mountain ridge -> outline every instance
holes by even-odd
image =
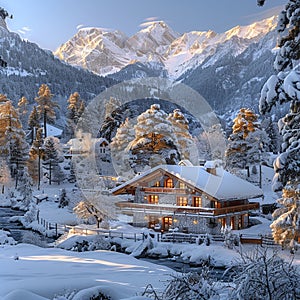
[[[210,30],[206,31],[193,31],[181,34],[177,33],[163,21],[159,21],[149,22],[148,26],[142,29],[130,37],[118,30],[114,31],[107,31],[95,28],[81,29],[70,39],[59,47],[53,54],[71,64],[86,68],[100,75],[106,75],[116,73],[132,63],[137,63],[158,62],[163,64],[168,72],[171,78],[176,79],[188,70],[198,64],[202,63],[207,57],[213,55],[216,49],[220,44],[237,37],[241,39],[240,47],[236,55],[242,52],[249,44],[257,41],[269,32],[275,29],[277,16],[274,16],[246,26],[236,26],[229,30],[223,33],[216,33]],[[81,35],[83,31],[87,34],[87,30],[93,30],[98,35],[92,34]]]

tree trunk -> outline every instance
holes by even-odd
[[[48,137],[47,136],[47,130],[46,126],[47,122],[46,124],[47,117],[46,110],[44,110],[44,114],[43,118],[44,124],[44,138]]]

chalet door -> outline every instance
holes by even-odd
[[[166,217],[164,217],[163,220],[163,228],[161,228],[165,231],[167,231],[171,228],[172,224],[172,217],[168,216]]]

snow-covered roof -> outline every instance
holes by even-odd
[[[47,135],[48,136],[60,137],[62,134],[63,130],[47,123],[46,125]],[[43,126],[41,123],[41,127],[43,130]]]
[[[161,165],[149,170],[148,170],[142,174],[113,189],[111,193],[114,193],[129,185],[133,186],[137,186],[138,181],[150,174],[160,170],[171,174],[182,180],[188,184],[194,187],[219,200],[247,199],[260,197],[263,195],[263,191],[258,187],[226,171],[222,168],[216,168],[216,175],[210,174],[203,166],[190,166],[168,165]]]

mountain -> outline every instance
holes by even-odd
[[[179,77],[190,69],[197,67],[201,64],[209,57],[213,57],[212,63],[225,54],[230,53],[235,56],[243,52],[249,45],[257,42],[276,27],[276,17],[272,17],[252,24],[248,26],[237,26],[223,33],[216,33],[212,31],[194,31],[180,35],[174,31],[163,21],[150,22],[147,27],[130,37],[119,31],[107,31],[97,28],[88,28],[80,29],[77,34],[55,51],[55,55],[68,63],[86,68],[98,74],[105,75],[115,73],[132,64],[139,63],[143,64],[156,62],[164,66],[170,77],[174,79]],[[221,53],[219,50],[222,44],[227,44]]]
[[[49,51],[43,50],[33,43],[21,39],[18,34],[10,32],[7,28],[4,20],[0,17],[0,55],[7,63],[7,68],[0,68],[0,93],[4,94],[16,104],[19,99],[24,96],[28,99],[31,104],[35,102],[34,99],[37,95],[39,86],[43,83],[48,84],[52,92],[55,96],[55,100],[61,101],[61,107],[66,107],[66,100],[72,92],[78,91],[81,96],[86,101],[94,97],[107,87],[112,85],[117,82],[112,79],[99,76],[87,70],[71,66],[59,60]]]

